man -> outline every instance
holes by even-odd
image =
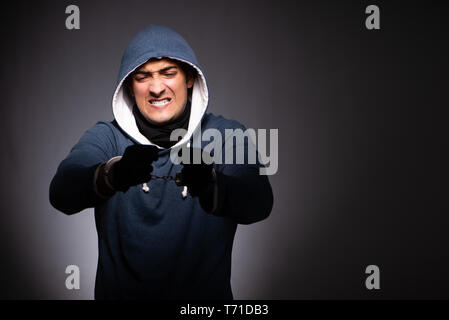
[[[196,298],[233,299],[230,283],[232,246],[237,223],[250,224],[264,219],[270,214],[273,201],[272,191],[267,177],[259,174],[260,164],[198,163],[173,163],[169,154],[177,148],[191,146],[196,133],[209,128],[217,129],[224,135],[224,129],[246,129],[240,124],[206,112],[208,101],[208,91],[205,77],[192,50],[182,37],[168,28],[158,25],[151,25],[139,32],[129,44],[123,56],[112,104],[115,121],[109,122],[100,121],[86,132],[59,166],[50,186],[50,203],[65,214],[72,214],[94,206],[99,245],[99,256],[95,290],[95,299],[140,298]],[[171,141],[170,136],[174,129],[186,129],[185,134],[177,141]],[[236,103],[238,97],[233,97],[229,103]],[[243,147],[249,148],[246,139]]]

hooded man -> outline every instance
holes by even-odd
[[[233,299],[230,282],[232,247],[237,224],[250,224],[264,219],[270,214],[273,202],[272,190],[267,177],[259,174],[261,163],[228,164],[224,163],[174,164],[170,157],[170,151],[190,145],[196,133],[212,128],[218,130],[225,138],[225,129],[245,129],[241,124],[206,112],[208,104],[208,90],[205,77],[191,48],[182,37],[170,29],[159,25],[150,25],[139,32],[129,44],[122,58],[117,84],[112,103],[114,122],[100,121],[87,130],[60,165],[50,185],[50,203],[65,214],[73,214],[90,207],[94,207],[99,250],[95,290],[95,299],[178,298]],[[171,141],[170,136],[174,129],[185,129],[185,134],[176,141]],[[249,143],[245,140],[243,144],[247,150]],[[225,153],[224,140],[221,147]]]

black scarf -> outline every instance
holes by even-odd
[[[136,104],[134,104],[133,108],[133,112],[136,122],[138,128],[141,133],[149,140],[153,143],[166,149],[171,147],[178,142],[181,138],[177,141],[170,141],[170,136],[173,130],[180,128],[186,129],[187,131],[190,117],[191,102],[188,98],[186,105],[182,114],[176,119],[173,122],[159,126],[148,122],[145,118],[141,113]]]

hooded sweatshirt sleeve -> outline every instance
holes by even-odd
[[[64,160],[60,164],[55,175],[51,181],[49,193],[51,205],[66,214],[73,214],[90,207],[93,207],[103,201],[95,193],[93,184],[95,171],[99,165],[114,156],[114,136],[110,127],[104,122],[99,122],[94,126],[86,131]]]
[[[253,144],[248,142],[248,139],[231,141],[234,136],[228,135],[222,131],[222,135],[226,138],[223,144],[223,164],[216,166],[217,184],[217,205],[213,213],[220,216],[225,216],[241,224],[249,224],[260,221],[268,217],[271,212],[273,204],[273,195],[270,183],[266,175],[260,175],[260,168],[264,166],[258,160],[258,152]],[[240,130],[245,133],[246,128],[235,121],[230,121],[229,127],[233,130]],[[246,156],[242,164],[237,164],[236,157],[237,153],[244,151]],[[248,154],[253,151],[256,155],[256,163],[252,164],[248,159]],[[227,164],[226,157],[230,152],[233,155],[232,164]]]

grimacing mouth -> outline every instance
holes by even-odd
[[[148,102],[153,105],[164,105],[171,102],[172,98],[166,97],[167,98],[153,99],[149,99]],[[159,102],[164,102],[162,101],[166,101],[167,102],[162,104]]]

